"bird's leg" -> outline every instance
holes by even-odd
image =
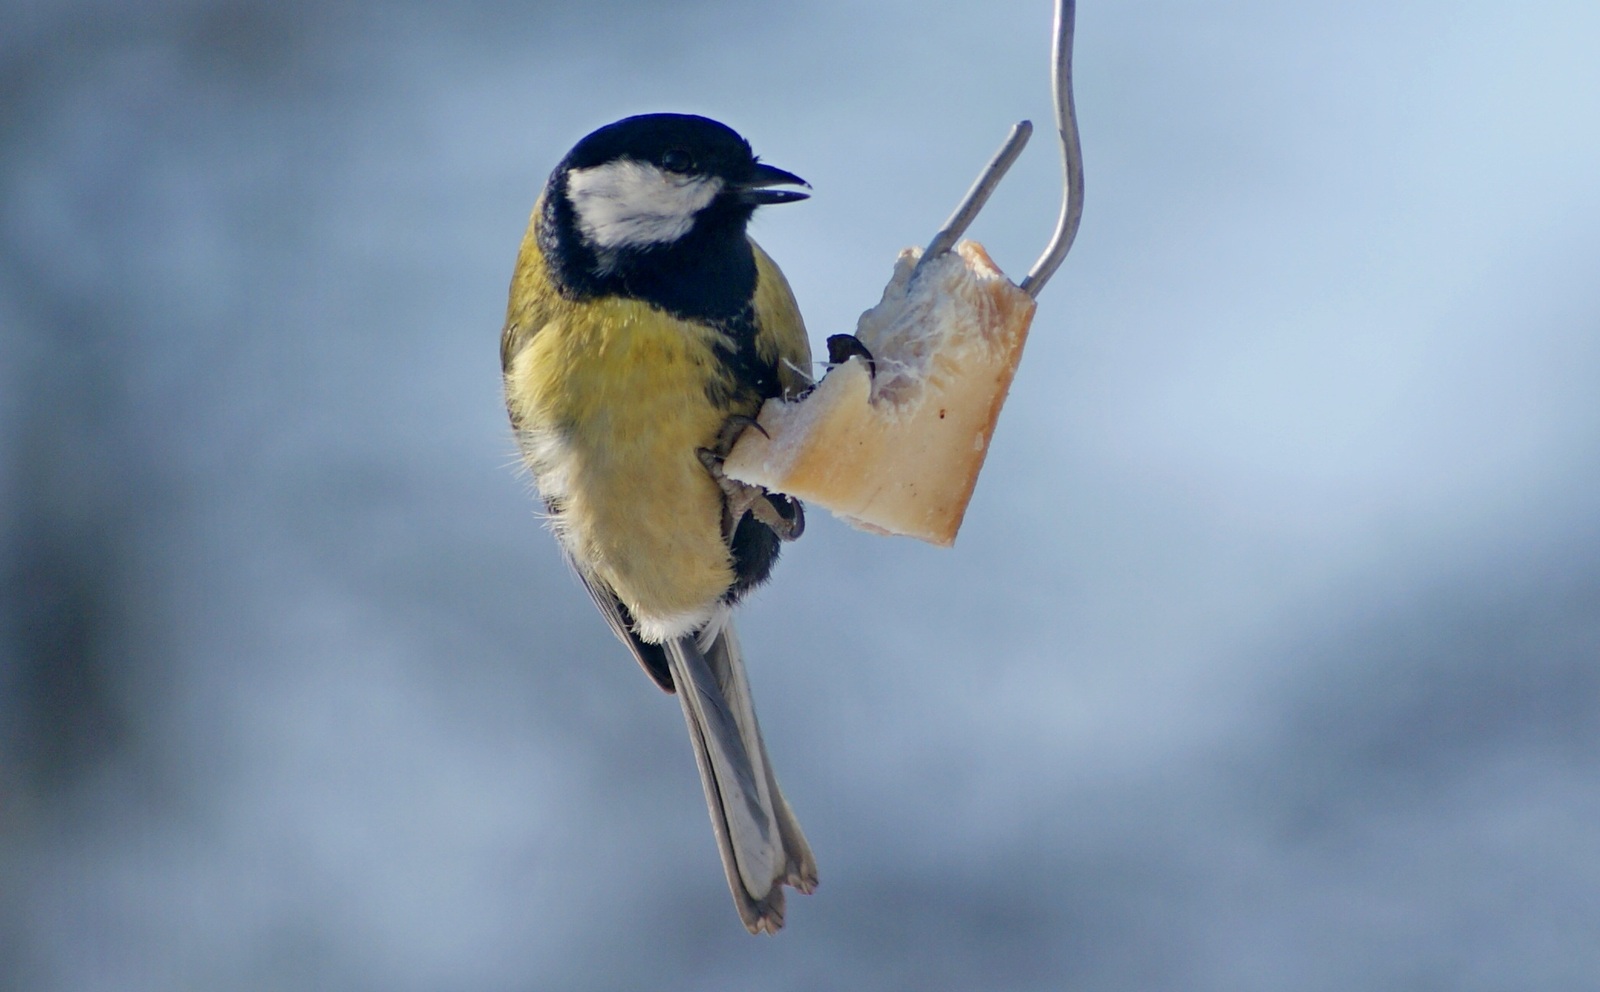
[[[763,487],[742,482],[725,476],[723,464],[738,438],[747,427],[767,433],[753,417],[735,414],[729,417],[719,432],[714,447],[697,449],[697,454],[702,464],[724,494],[722,527],[725,539],[730,542],[739,523],[747,512],[776,533],[781,540],[791,541],[799,537],[804,529],[804,517],[800,502],[779,494],[769,494]],[[787,514],[778,506],[780,502],[791,511]]]
[[[825,339],[828,351],[828,365],[830,369],[843,364],[853,357],[859,356],[864,360],[871,379],[875,379],[876,371],[875,359],[870,350],[856,336],[848,334],[834,334]],[[806,385],[797,395],[790,398],[794,401],[804,400],[821,384],[819,380]]]

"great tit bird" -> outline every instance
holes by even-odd
[[[536,205],[515,266],[501,348],[506,402],[517,441],[546,509],[550,526],[609,627],[661,688],[680,697],[730,890],[749,931],[774,933],[784,922],[784,884],[809,893],[818,882],[815,860],[768,764],[730,612],[741,597],[768,578],[783,540],[796,538],[804,525],[800,503],[723,477],[721,460],[767,398],[797,394],[809,386],[810,345],[793,293],[778,268],[745,232],[756,207],[805,199],[800,177],[758,161],[746,140],[722,123],[694,115],[656,114],[626,118],[579,140],[551,174]]]

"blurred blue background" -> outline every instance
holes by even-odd
[[[876,301],[896,251],[929,237],[1016,118],[1049,121],[1048,0],[927,4],[501,3],[23,0],[0,17],[0,988],[34,990],[1051,989],[1593,989],[1600,981],[1600,154],[1600,8],[1590,2],[1084,3],[1078,18],[1077,83],[1088,170],[1088,207],[1077,248],[1048,290],[958,546],[950,551],[853,532],[822,514],[742,618],[753,682],[774,763],[819,856],[823,882],[775,940],[747,937],[728,901],[677,704],[642,677],[567,574],[519,476],[498,392],[497,340],[512,262],[534,196],[563,151],[593,127],[633,112],[676,109],[719,117],[817,188],[808,204],[763,212],[753,231],[789,274],[818,344]],[[1037,139],[972,232],[1017,277],[1046,241],[1058,204],[1055,149]]]

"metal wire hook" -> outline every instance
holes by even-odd
[[[1082,215],[1084,194],[1083,165],[1071,83],[1071,62],[1076,0],[1057,0],[1053,32],[1052,75],[1056,123],[1063,156],[1063,199],[1057,226],[1049,244],[1019,286],[1035,299],[1064,260],[1076,236]],[[1025,120],[1015,125],[1003,144],[924,252],[918,268],[930,258],[950,250],[976,217],[1028,141],[1034,126]]]

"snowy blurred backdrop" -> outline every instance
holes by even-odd
[[[1016,118],[1048,122],[1048,0],[787,4],[13,0],[0,15],[0,987],[27,992],[122,990],[1095,989],[1595,989],[1600,979],[1600,8],[1591,2],[1083,3],[1076,68],[1090,195],[1079,244],[1047,293],[958,547],[948,551],[853,532],[820,513],[742,623],[774,763],[820,858],[823,882],[775,940],[747,937],[728,901],[677,704],[642,677],[568,576],[517,475],[498,391],[497,341],[511,265],[532,202],[551,165],[588,129],[630,113],[669,109],[715,115],[817,188],[814,200],[759,216],[754,232],[789,273],[818,343],[875,301],[897,249],[927,239]],[[1057,206],[1056,152],[1041,134],[973,231],[1018,276],[1044,243]]]

